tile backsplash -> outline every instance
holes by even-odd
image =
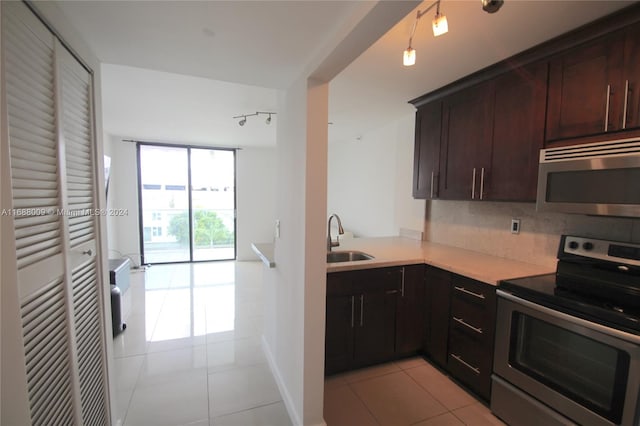
[[[569,234],[629,242],[640,243],[640,219],[616,218],[536,212],[534,203],[509,203],[435,200],[427,202],[424,235],[425,240],[449,245],[520,261],[554,267],[559,239],[562,234]],[[510,228],[512,218],[520,219],[520,234],[512,234]]]

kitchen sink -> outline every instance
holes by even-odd
[[[333,263],[344,262],[357,261],[370,260],[374,258],[374,257],[366,253],[358,251],[333,251],[327,253],[327,263]]]

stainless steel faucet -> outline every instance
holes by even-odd
[[[344,234],[344,230],[342,226],[340,217],[335,213],[330,216],[328,220],[327,243],[327,252],[331,252],[332,247],[336,247],[339,246],[339,235],[337,238],[336,242],[333,242],[331,236],[331,222],[334,217],[337,219],[338,225],[338,234],[340,235]]]

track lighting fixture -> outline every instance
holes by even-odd
[[[409,40],[409,44],[403,55],[403,65],[408,66],[414,65],[416,60],[416,51],[412,47],[412,41],[419,21],[421,17],[435,7],[436,7],[436,13],[432,23],[433,32],[436,37],[448,32],[448,23],[446,17],[440,13],[440,0],[437,0],[429,6],[423,11],[418,11],[414,22]],[[504,3],[504,0],[481,0],[482,4],[482,9],[486,12],[491,14],[495,13],[501,8]]]
[[[448,25],[446,16],[440,13],[440,0],[437,0],[423,11],[417,11],[416,19],[412,28],[411,34],[408,47],[404,52],[403,57],[403,64],[406,66],[411,66],[415,64],[416,52],[412,47],[412,40],[416,30],[419,19],[434,7],[436,7],[436,13],[432,22],[432,29],[435,37],[439,36],[448,32]]]
[[[481,0],[482,2],[482,8],[485,12],[490,13],[496,13],[502,6],[504,2],[504,0]]]
[[[272,112],[267,112],[257,111],[257,112],[249,114],[245,114],[237,116],[234,116],[233,119],[240,119],[238,123],[241,127],[245,125],[247,121],[247,117],[262,115],[268,115],[267,120],[266,118],[265,122],[267,125],[271,124],[272,119],[272,115],[276,115],[278,113]]]

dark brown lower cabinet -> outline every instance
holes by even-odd
[[[422,265],[403,266],[331,273],[327,274],[325,358],[325,374],[329,375],[424,352],[434,363],[446,370],[456,379],[485,399],[489,401],[492,369],[496,302],[495,287],[434,267]]]
[[[326,330],[325,345],[325,375],[391,360],[395,355],[395,345],[397,302],[398,295],[401,290],[402,268],[377,268],[364,270],[333,273],[327,274]]]
[[[452,278],[451,295],[451,315],[449,325],[449,341],[447,363],[447,370],[456,378],[486,400],[490,399],[491,374],[492,370],[495,323],[496,300],[495,287],[464,277],[453,274]]]
[[[433,267],[427,265],[425,274],[427,301],[426,305],[428,309],[426,337],[426,352],[434,362],[443,367],[447,365],[450,310],[451,278],[452,274],[447,271]]]
[[[414,355],[423,351],[425,345],[427,312],[426,305],[425,265],[411,265],[402,267],[402,276],[401,287],[398,297],[398,303],[396,329],[396,356],[398,357]]]

